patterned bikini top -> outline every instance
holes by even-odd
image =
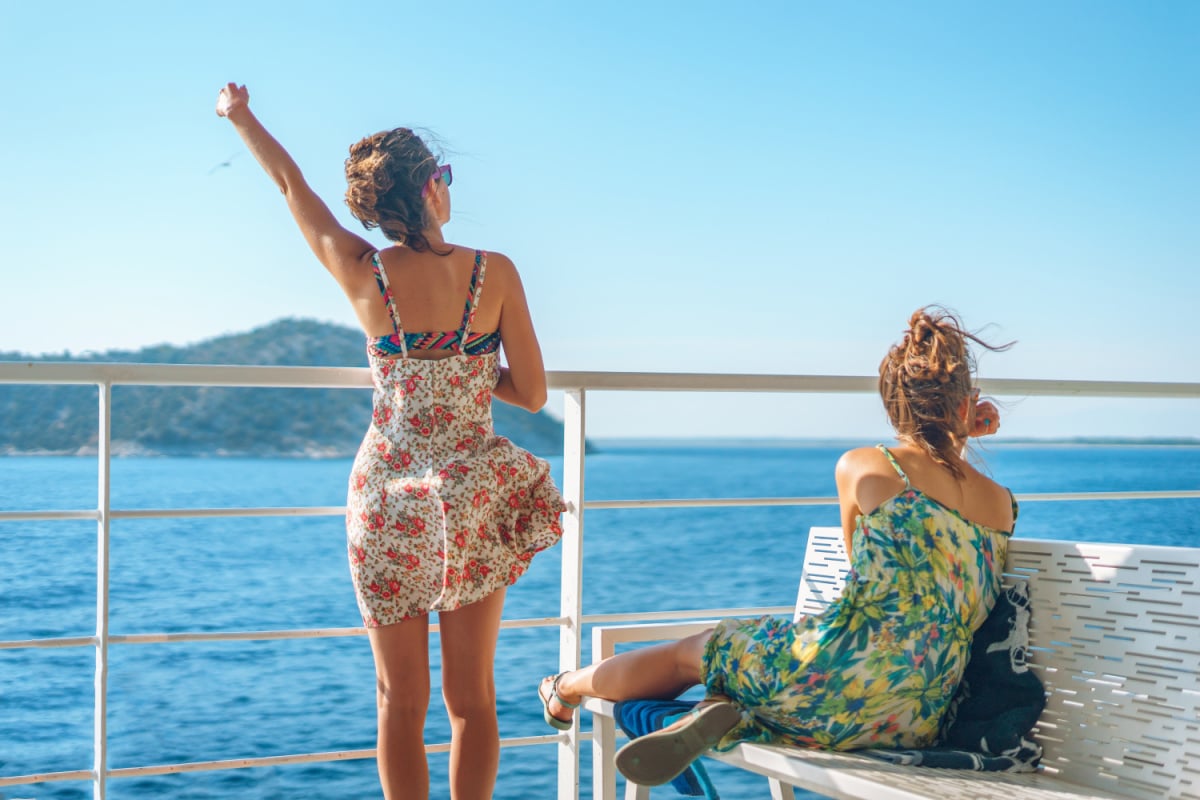
[[[486,272],[486,252],[477,250],[462,322],[458,330],[446,332],[405,333],[396,310],[386,273],[382,267],[378,252],[373,254],[371,260],[376,281],[389,312],[395,332],[378,338],[368,338],[368,351],[379,358],[391,358],[398,355],[407,358],[408,350],[431,350],[448,349],[469,355],[481,355],[494,352],[500,347],[499,331],[487,333],[470,333],[470,326],[474,319]]]

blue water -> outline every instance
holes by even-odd
[[[366,640],[354,637],[300,641],[112,646],[108,725],[110,768],[365,748],[374,745],[373,667]],[[115,520],[111,529],[111,629],[112,634],[356,626],[360,623],[348,577],[341,517],[328,518]],[[587,511],[585,521],[585,609],[588,613],[793,603],[809,526],[838,524],[832,507]],[[832,468],[842,447],[822,445],[665,448],[620,445],[588,457],[585,489],[591,499],[727,496],[833,496]],[[0,776],[87,768],[91,760],[94,651],[82,648],[0,650]],[[96,524],[88,521],[0,522],[0,640],[91,635],[95,628]],[[113,461],[113,508],[342,505],[349,460],[129,459]],[[985,458],[995,478],[1021,492],[1200,489],[1200,447],[992,445]],[[109,781],[109,798],[379,798],[374,763],[359,761]],[[1025,503],[1016,530],[1020,536],[1185,546],[1200,543],[1200,501]],[[502,736],[547,734],[533,686],[557,664],[557,630],[503,631],[499,643],[497,685]],[[0,510],[96,508],[96,462],[88,458],[0,458]],[[495,798],[551,798],[555,793],[554,747],[505,749]],[[530,572],[508,592],[507,617],[558,615],[558,548],[537,558]],[[90,783],[62,782],[0,789],[3,800],[91,798]],[[725,798],[763,796],[763,779],[712,765],[713,778]],[[426,729],[428,741],[446,741],[449,731],[435,693]],[[447,797],[445,754],[431,756],[432,797]],[[590,796],[590,774],[585,767],[583,796]]]

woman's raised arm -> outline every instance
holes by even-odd
[[[326,205],[308,185],[295,161],[249,109],[249,93],[245,86],[230,83],[220,90],[215,113],[230,120],[251,153],[284,195],[294,218],[311,249],[320,261],[341,284],[375,249],[369,242],[341,226]]]

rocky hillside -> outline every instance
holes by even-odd
[[[370,418],[371,395],[367,390],[117,386],[113,391],[113,449],[116,454],[169,455],[233,455],[322,457],[348,456],[354,453]],[[367,366],[363,334],[355,329],[303,319],[283,319],[248,332],[223,336],[186,346],[158,345],[135,351],[111,351],[74,357],[67,354],[32,357],[13,352],[0,352],[0,361],[67,361],[141,363],[309,366]],[[97,391],[94,387],[0,385],[0,454],[34,453],[77,454],[95,452],[97,433]],[[493,406],[497,431],[539,455],[562,454],[562,424],[544,411],[534,415],[499,402]]]

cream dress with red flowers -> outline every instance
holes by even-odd
[[[377,628],[436,611],[450,611],[477,601],[514,582],[525,572],[534,554],[558,542],[562,531],[559,518],[565,504],[551,477],[548,463],[494,433],[491,402],[500,371],[495,337],[474,337],[488,352],[472,354],[470,330],[486,270],[486,254],[478,252],[462,327],[454,335],[432,335],[432,340],[456,353],[441,360],[412,359],[406,354],[418,340],[432,341],[429,334],[404,334],[392,301],[385,271],[375,257],[376,276],[396,329],[396,335],[369,341],[368,352],[374,385],[373,419],[352,466],[347,505],[347,534],[350,568],[364,625]],[[398,347],[400,358],[389,356]]]

